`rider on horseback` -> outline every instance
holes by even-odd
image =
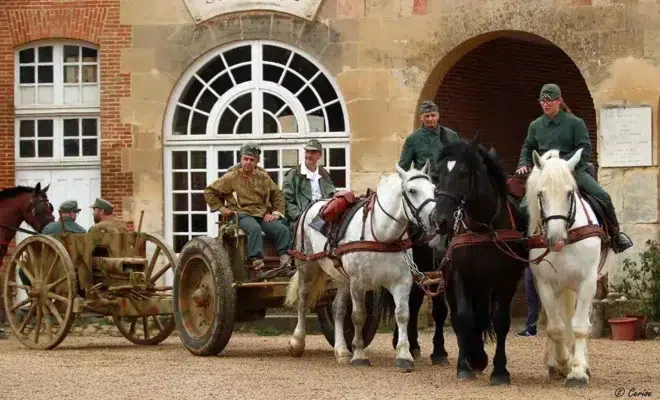
[[[607,193],[588,172],[586,162],[591,152],[591,143],[586,125],[582,119],[574,115],[563,101],[560,88],[555,84],[546,84],[541,89],[539,101],[545,113],[530,123],[527,136],[522,146],[517,174],[524,174],[530,172],[533,165],[532,154],[534,149],[541,155],[551,149],[558,149],[562,158],[567,160],[571,158],[578,149],[583,149],[581,160],[575,167],[575,178],[578,184],[603,204],[604,211],[609,222],[609,235],[612,239],[613,250],[617,253],[622,252],[634,245],[627,236],[619,231],[619,225],[611,198]]]

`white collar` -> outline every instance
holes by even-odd
[[[300,164],[301,169],[301,173],[311,179],[313,179],[318,176],[320,176],[319,172],[319,168],[317,165],[317,169],[315,172],[311,172],[306,166],[304,162]]]

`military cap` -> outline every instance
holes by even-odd
[[[95,202],[93,204],[90,208],[98,208],[103,210],[107,212],[112,212],[114,207],[111,203],[101,198],[96,198]]]
[[[437,112],[439,111],[437,106],[433,101],[429,101],[427,100],[422,103],[420,107],[420,114],[428,113],[433,112]]]
[[[80,212],[81,210],[78,206],[78,204],[76,200],[69,200],[62,202],[59,208],[60,213],[61,212]]]
[[[306,150],[317,151],[321,152],[322,151],[322,147],[321,143],[317,140],[316,139],[312,139],[308,141],[307,141],[304,148]]]
[[[545,84],[542,88],[540,93],[539,100],[558,100],[561,96],[561,91],[558,85],[554,84]]]
[[[259,145],[255,144],[245,144],[241,147],[240,152],[241,156],[247,155],[248,156],[254,157],[258,159],[260,157],[261,151]]]

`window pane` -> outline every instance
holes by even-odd
[[[82,67],[82,82],[85,83],[93,83],[97,82],[97,66],[93,65],[86,65]]]
[[[188,205],[188,194],[186,193],[176,193],[178,194],[173,194],[173,210],[176,211],[187,211],[189,210]]]
[[[246,114],[239,123],[236,129],[236,133],[239,134],[248,134],[252,133],[252,114],[251,112],[247,114]]]
[[[264,168],[269,169],[273,168],[277,168],[279,167],[278,152],[277,150],[267,150],[263,151],[263,158]]]
[[[206,180],[206,172],[192,172],[191,175],[191,186],[192,190],[203,190],[207,187]]]
[[[35,90],[34,86],[21,86],[19,89],[20,100],[20,104],[26,105],[27,104],[34,104],[36,100],[35,94]]]
[[[224,53],[225,60],[230,67],[233,65],[238,64],[243,62],[247,62],[251,60],[251,46],[247,45],[249,46],[244,46],[233,49],[228,51]]]
[[[191,216],[192,220],[192,232],[207,232],[207,215],[205,214],[201,215],[197,214]]]
[[[53,67],[52,65],[48,65],[44,66],[42,65],[38,67],[38,82],[41,83],[53,83]]]
[[[187,160],[188,153],[185,151],[176,151],[172,152],[172,165],[173,169],[187,169],[188,167],[188,158]]]
[[[186,214],[177,214],[173,216],[173,231],[176,232],[188,232],[189,228],[188,223],[189,216]]]
[[[192,193],[191,196],[191,200],[192,204],[191,211],[207,211],[207,206],[204,197],[203,193]]]
[[[234,163],[233,152],[231,151],[219,151],[217,152],[218,160],[218,169],[223,170],[223,169],[227,169],[233,165]]]
[[[35,157],[35,145],[34,141],[30,140],[21,140],[19,146],[19,156],[22,158],[31,158]]]
[[[242,95],[231,102],[231,107],[233,108],[240,114],[242,114],[248,110],[252,108],[252,93],[247,93]]]
[[[79,119],[65,119],[63,122],[63,134],[65,137],[68,136],[79,136]]]
[[[35,128],[34,124],[34,120],[23,120],[19,121],[20,126],[19,129],[19,136],[22,137],[33,137],[35,136],[34,129]]]
[[[80,90],[79,86],[65,86],[64,89],[64,103],[67,104],[76,104],[80,102]]]
[[[346,170],[330,170],[329,172],[331,179],[336,187],[346,187]]]
[[[48,63],[53,62],[53,47],[51,46],[45,46],[43,47],[39,47],[38,52],[38,62],[41,63]]]
[[[35,71],[34,73],[35,67],[31,66],[27,66],[29,67],[20,67],[20,74],[19,83],[24,84],[31,84],[35,83]]]
[[[270,65],[264,65],[263,68],[263,79],[267,81],[272,81],[270,82],[278,83],[283,73],[283,69],[281,68]]]
[[[246,65],[232,70],[231,72],[234,77],[235,80],[237,85],[241,83],[247,82],[251,80],[251,67],[250,65]]]
[[[206,169],[206,152],[204,151],[191,151],[191,169]]]
[[[97,136],[98,131],[97,128],[97,119],[92,119],[86,118],[82,120],[82,135],[85,136]]]
[[[270,61],[281,64],[285,65],[286,64],[291,53],[289,50],[282,48],[278,46],[270,45],[263,45],[263,59],[266,61]]]
[[[40,85],[38,89],[39,103],[42,104],[53,104],[54,102],[54,87],[51,85]]]
[[[74,65],[75,66],[64,66],[64,83],[79,83],[79,67]]]
[[[327,77],[323,74],[321,74],[313,81],[313,85],[316,90],[321,98],[324,104],[336,99],[338,97],[335,91]]]
[[[53,120],[49,120],[43,119],[42,120],[38,120],[38,126],[37,132],[39,137],[52,137],[53,135]]]
[[[288,149],[286,150],[282,150],[282,166],[286,168],[291,168],[297,166],[299,162],[298,161],[298,150],[292,149]]]
[[[298,96],[298,98],[306,110],[310,110],[319,106],[320,104],[318,99],[311,89],[312,88],[308,87],[302,91]]]
[[[191,123],[190,130],[190,134],[195,135],[205,135],[208,121],[208,117],[204,115],[197,112],[193,112],[193,117]]]
[[[189,236],[187,235],[175,235],[174,238],[174,249],[175,253],[179,253],[185,245],[189,240]]]
[[[318,68],[314,66],[311,62],[296,53],[293,58],[293,59],[289,67],[297,72],[309,81],[318,71]]]
[[[53,157],[53,141],[51,140],[38,140],[38,157],[41,158],[46,157],[48,158]]]
[[[338,102],[326,107],[326,111],[328,116],[329,132],[341,132],[345,131],[344,118],[344,114],[341,106],[339,102]]]
[[[216,76],[222,72],[225,68],[221,56],[218,55],[211,60],[202,67],[197,73],[200,78],[206,82],[210,81]],[[220,95],[223,93],[219,93]]]
[[[79,56],[79,47],[77,46],[66,46],[65,44],[64,49],[64,62],[76,62],[80,61]]]
[[[66,139],[65,138],[63,148],[64,146],[64,156],[67,157],[78,156],[80,155],[79,150],[79,140],[77,139]]]
[[[307,115],[308,120],[310,128],[310,132],[326,132],[325,119],[322,110],[319,109],[313,113]]]
[[[278,171],[268,171],[268,174],[275,183],[279,186],[280,184],[279,179],[279,175]]]
[[[282,82],[282,86],[283,86],[294,94],[298,92],[303,86],[304,82],[290,71],[287,71],[285,77]]]
[[[83,156],[97,156],[98,154],[98,139],[83,139],[82,142],[82,150]]]
[[[86,47],[82,47],[82,61],[85,62],[97,62],[97,55],[98,53],[96,49]]]
[[[329,150],[330,156],[330,160],[329,165],[333,167],[340,166],[346,166],[346,151],[345,149],[337,148],[332,148],[330,149]]]
[[[263,93],[263,107],[267,110],[274,114],[276,114],[285,104],[283,100],[278,97],[273,95],[269,93]]]
[[[173,135],[183,135],[188,134],[187,128],[190,112],[189,110],[177,105],[174,117],[173,130]]]
[[[277,121],[269,114],[265,112],[263,114],[263,126],[264,124],[263,132],[264,134],[268,134],[272,133],[274,134],[279,132],[279,129]]]
[[[237,116],[229,109],[225,109],[219,123],[218,128],[218,134],[232,134],[237,120]]]
[[[174,172],[173,175],[173,190],[187,190],[188,188],[188,173],[186,172]]]
[[[35,61],[35,52],[33,48],[28,48],[30,49],[26,49],[19,52],[19,63],[25,64],[26,63],[34,63]]]

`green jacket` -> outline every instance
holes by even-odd
[[[409,169],[413,161],[416,169],[421,169],[428,159],[430,161],[431,171],[435,171],[435,163],[438,152],[447,144],[458,141],[459,137],[457,133],[449,128],[438,125],[435,129],[431,130],[421,127],[408,136],[405,141],[403,147],[399,162],[399,166],[405,170]]]
[[[69,218],[71,217],[62,217],[64,222],[65,228],[68,233],[86,233],[85,229],[74,221]],[[49,224],[43,229],[42,234],[49,235],[63,233],[61,228],[61,224],[59,220]]]
[[[301,215],[303,210],[307,207],[312,200],[312,193],[311,182],[305,175],[301,173],[301,166],[293,167],[285,173],[282,189],[284,193],[286,205],[286,216],[289,221],[293,222]],[[323,198],[329,198],[337,191],[327,170],[319,166],[319,174],[322,176],[319,182]]]
[[[591,143],[586,125],[582,119],[564,111],[560,111],[558,115],[553,119],[544,114],[529,124],[527,136],[522,146],[518,167],[526,166],[531,168],[533,164],[532,154],[534,149],[542,156],[547,150],[556,149],[560,151],[560,157],[566,160],[570,159],[578,149],[583,148],[581,159],[574,169],[577,172],[587,169],[587,161],[591,152]]]

